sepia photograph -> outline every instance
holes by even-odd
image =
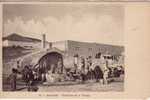
[[[124,27],[124,6],[121,4],[104,4],[64,3],[58,3],[54,4],[3,4],[3,22],[2,45],[2,85],[3,91],[12,92],[111,92],[124,92],[125,73],[125,60]]]

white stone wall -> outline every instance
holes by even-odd
[[[103,54],[118,55],[120,55],[122,50],[121,51],[120,47],[116,46],[106,45],[94,43],[79,42],[73,41],[68,41],[68,51],[69,55],[74,56],[72,55],[79,54],[80,56],[89,57],[87,56],[92,56],[93,58],[95,57],[97,53],[101,52]]]
[[[66,45],[67,41],[57,41],[59,42],[54,42],[52,43],[52,47],[58,48],[59,49],[63,51],[66,51],[68,46],[67,47],[67,43]]]
[[[121,52],[120,48],[116,46],[117,47],[113,47],[110,45],[111,46],[107,45],[93,43],[79,42],[73,41],[67,40],[69,41],[62,41],[54,42],[52,43],[52,47],[55,47],[61,50],[66,52],[69,56],[73,56],[77,54],[81,56],[88,57],[88,56],[92,56],[93,58],[95,57],[97,53],[101,52],[102,54],[119,55],[121,54]]]
[[[5,47],[9,46],[8,41],[9,40],[4,40],[3,43],[4,48]]]
[[[37,48],[41,48],[41,42],[28,42],[16,41],[12,41],[6,40],[4,41],[3,42],[3,46],[6,47],[11,46],[15,46],[28,47]]]

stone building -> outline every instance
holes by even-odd
[[[35,49],[44,48],[48,48],[49,46],[49,42],[46,41],[46,37],[44,33],[42,36],[42,41],[39,39],[31,38],[19,35],[20,34],[13,33],[12,34],[6,37],[3,37],[3,47],[15,47],[13,46],[17,47],[17,46],[25,48]]]
[[[117,57],[117,56],[121,56],[124,51],[124,47],[122,46],[109,45],[105,44],[96,43],[80,42],[69,40],[65,40],[67,41],[60,41],[54,42],[52,43],[52,47],[53,47],[57,48],[63,51],[69,56],[79,55],[84,57],[88,57],[90,56],[94,58],[95,58],[96,54],[100,53],[104,55],[111,55]]]
[[[115,46],[103,44],[94,43],[80,42],[68,40],[64,41],[62,41],[52,42],[51,47],[51,48],[41,50],[32,54],[30,54],[24,57],[21,57],[23,63],[21,64],[25,65],[27,64],[35,66],[37,65],[42,67],[43,66],[47,66],[47,67],[52,65],[57,65],[58,61],[58,59],[62,59],[64,67],[67,68],[73,67],[74,65],[74,56],[77,55],[81,56],[85,58],[89,57],[90,55],[93,58],[95,58],[96,54],[100,53],[107,58],[113,59],[118,58],[115,60],[119,60],[116,62],[121,62],[121,64],[124,64],[124,56],[122,54],[124,51],[124,47],[122,46]]]

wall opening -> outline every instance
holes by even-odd
[[[40,73],[45,73],[50,70],[51,71],[53,72],[51,73],[57,73],[59,69],[59,73],[62,73],[63,71],[63,58],[62,54],[61,54],[57,52],[52,52],[50,53],[49,53],[43,56],[39,61],[39,68],[40,68],[42,72]]]

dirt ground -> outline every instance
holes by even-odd
[[[97,91],[102,92],[113,91],[117,91],[119,92],[124,90],[124,84],[123,77],[120,77],[110,82],[108,83],[110,84],[105,85],[100,83],[100,82],[91,81],[87,81],[84,83],[82,83],[78,81],[70,81],[60,82],[47,84],[39,83],[33,86],[34,87],[36,87],[38,92],[80,92],[84,91],[95,92]],[[17,81],[17,90],[15,90],[19,92],[23,91],[27,91],[27,86],[26,88],[25,82]],[[6,91],[10,91],[10,84],[3,84],[3,90]]]
[[[98,91],[100,92],[115,91],[123,91],[123,82],[115,82],[107,85],[105,85],[98,83],[89,83],[83,84],[69,85],[52,86],[39,86],[39,90],[37,91],[49,92],[47,91],[60,92],[58,91],[63,92],[61,91],[66,92],[84,92],[82,91],[90,92],[94,92]]]

